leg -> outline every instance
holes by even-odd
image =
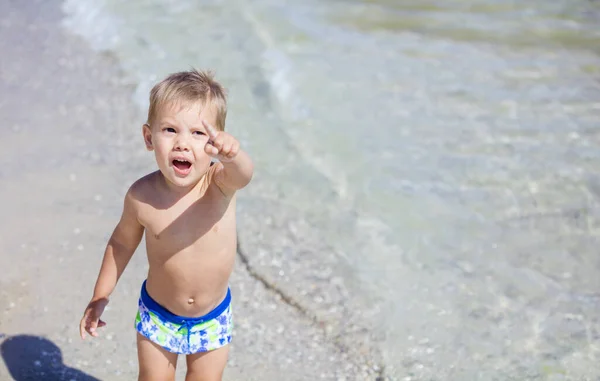
[[[187,367],[187,372],[185,381],[221,381],[224,370],[228,359],[229,349],[229,345],[224,346],[212,351],[193,354],[186,357]]]
[[[175,371],[177,363],[177,354],[169,352],[137,332],[137,343],[139,367],[139,376],[138,381],[175,381]]]

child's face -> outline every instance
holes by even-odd
[[[169,182],[178,187],[189,187],[195,185],[208,170],[211,158],[205,151],[205,146],[209,138],[206,130],[202,123],[202,119],[215,126],[216,118],[215,112],[212,107],[204,107],[200,104],[178,104],[167,104],[158,113],[151,126],[144,125],[143,130],[144,139],[148,149],[154,151],[158,166],[163,175]]]

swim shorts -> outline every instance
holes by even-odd
[[[224,346],[230,343],[232,331],[231,293],[229,289],[225,298],[214,310],[201,317],[193,318],[177,316],[160,305],[148,295],[146,288],[146,281],[144,281],[138,304],[139,308],[135,321],[136,330],[142,335],[170,352],[185,355],[214,350]]]

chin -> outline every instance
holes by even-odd
[[[163,177],[167,182],[176,187],[184,188],[188,187],[193,186],[200,180],[201,176],[195,176],[191,174],[185,177],[179,176],[169,169],[165,170],[167,171],[161,170]]]
[[[178,187],[184,188],[196,185],[199,181],[201,177],[193,176],[188,176],[184,177],[172,176],[169,180],[172,184]]]

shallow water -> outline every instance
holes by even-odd
[[[66,0],[66,27],[83,36],[98,50],[108,50],[118,58],[130,82],[138,85],[134,97],[143,110],[150,86],[166,73],[191,65],[216,68],[218,78],[230,87],[230,130],[240,138],[258,163],[257,185],[245,197],[270,200],[283,209],[297,210],[315,230],[316,239],[326,241],[357,279],[353,289],[381,310],[373,329],[383,334],[381,346],[389,377],[413,379],[597,379],[600,375],[599,290],[597,249],[599,229],[600,167],[600,27],[600,4],[592,1],[376,1],[283,2],[271,0],[206,2],[154,0],[132,2]]]

